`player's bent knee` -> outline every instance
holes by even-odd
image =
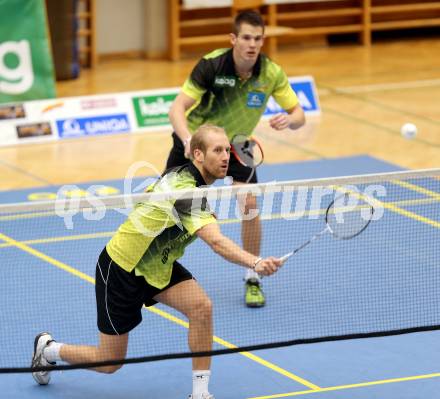
[[[195,301],[192,307],[189,317],[195,319],[210,319],[212,316],[212,301],[207,297],[203,297],[205,298],[200,298]]]
[[[205,298],[197,303],[197,310],[202,316],[206,317],[210,317],[212,314],[212,302],[209,298]]]

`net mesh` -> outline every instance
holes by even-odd
[[[261,281],[267,300],[265,308],[251,309],[244,305],[243,269],[223,259],[200,239],[190,244],[180,262],[192,272],[213,303],[214,331],[213,354],[338,339],[369,337],[437,329],[440,325],[440,280],[438,250],[440,222],[440,170],[431,170],[315,180],[203,189],[178,192],[179,199],[207,198],[211,208],[215,212],[223,234],[240,244],[242,216],[236,201],[250,191],[257,197],[263,234],[261,256],[282,256],[323,229],[327,206],[344,191],[356,192],[374,203],[374,216],[366,231],[351,240],[336,240],[328,233],[291,258],[276,274]],[[101,251],[137,202],[167,201],[177,193],[163,193],[103,198],[61,199],[53,202],[0,205],[0,250],[2,262],[0,277],[2,309],[0,316],[0,372],[29,371],[34,339],[40,331],[49,331],[57,341],[73,344],[98,345],[94,284],[96,262]],[[188,322],[182,314],[162,304],[142,310],[143,322],[131,332],[126,362],[133,362],[193,356],[187,345]],[[89,367],[85,364],[69,366],[60,362],[59,368]],[[11,345],[11,337],[20,344]]]

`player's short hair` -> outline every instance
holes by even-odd
[[[200,149],[204,153],[206,153],[207,145],[207,141],[206,137],[209,132],[218,133],[218,134],[227,135],[224,129],[215,125],[209,124],[204,124],[199,127],[194,134],[191,139],[190,146],[190,153],[192,158],[194,153],[195,149]]]
[[[255,27],[262,27],[264,34],[264,22],[262,17],[260,13],[256,11],[251,10],[247,10],[241,12],[235,17],[232,29],[232,32],[236,35],[238,35],[240,31],[241,25],[245,23]]]

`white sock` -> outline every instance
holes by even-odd
[[[251,269],[247,269],[245,279],[246,281],[252,278],[257,280],[260,281],[260,276],[255,271]]]
[[[209,392],[208,388],[210,376],[211,374],[210,370],[193,370],[193,390],[192,395],[193,399],[198,399],[202,398],[202,394],[208,394]]]
[[[55,342],[51,342],[43,351],[44,356],[48,362],[52,362],[51,363],[62,360],[60,356],[60,349],[63,344],[61,343]]]

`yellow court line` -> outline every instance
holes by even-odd
[[[116,231],[111,231],[109,232],[94,233],[86,234],[74,235],[62,236],[47,238],[29,240],[21,241],[21,243],[30,245],[39,244],[53,243],[58,242],[62,242],[76,240],[91,239],[107,237],[111,237]],[[10,247],[15,245],[8,243],[4,243],[0,244],[0,248]]]
[[[415,220],[419,222],[424,223],[436,228],[440,228],[440,222],[438,222],[429,218],[419,215],[415,213],[398,207],[389,203],[386,203],[379,201],[384,207],[394,212],[407,217],[411,219]]]
[[[335,188],[334,189],[343,193],[349,192],[354,195],[365,200],[373,201],[373,204],[376,203],[393,212],[422,223],[424,223],[436,228],[440,228],[440,222],[436,221],[407,210],[400,208],[396,206],[391,202],[383,202],[376,198],[360,193],[354,191],[343,186],[331,186]]]
[[[433,198],[421,198],[421,199],[401,200],[392,202],[388,202],[397,206],[408,206],[419,205],[430,204],[434,202],[437,202],[437,200]]]
[[[4,241],[12,246],[16,247],[40,259],[61,269],[93,284],[95,280],[87,274],[83,273],[76,269],[47,255],[21,242],[15,240],[1,233],[0,234],[0,239]]]
[[[53,211],[48,211],[44,212],[39,212],[21,213],[2,216],[0,216],[0,221],[7,221],[16,220],[29,219],[43,217],[49,217],[54,216],[57,214]]]
[[[88,275],[72,267],[49,256],[21,242],[15,240],[10,237],[0,233],[0,239],[15,247],[36,257],[92,284],[95,284],[95,279]],[[312,389],[319,389],[319,386],[312,383],[281,368],[276,365],[248,352],[242,352],[240,354],[282,375],[306,386]],[[147,310],[175,323],[186,328],[190,327],[188,323],[160,309],[152,307],[147,308]],[[236,348],[238,347],[218,337],[214,336],[213,341],[228,348]]]
[[[359,388],[386,384],[420,380],[440,377],[440,373],[435,373],[431,374],[422,375],[382,380],[354,384],[344,385],[322,388],[311,390],[299,391],[293,392],[283,393],[272,395],[263,396],[248,398],[246,399],[273,399],[290,397],[306,395],[325,392],[336,391]]]
[[[405,181],[397,180],[393,180],[392,183],[416,192],[421,193],[438,201],[440,201],[440,193],[435,192],[433,191],[414,184]]]

